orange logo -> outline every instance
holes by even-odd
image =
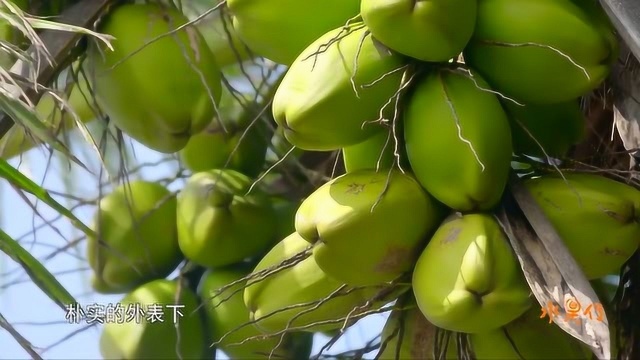
[[[564,308],[564,315],[563,320],[566,322],[572,321],[579,325],[581,321],[581,314],[591,320],[595,319],[600,322],[604,320],[604,314],[605,316],[604,308],[601,303],[592,303],[583,308],[582,304],[577,299],[570,297],[565,301]],[[555,317],[560,316],[560,310],[559,305],[555,304],[550,300],[545,307],[542,307],[540,318],[548,317],[550,325],[552,323]]]

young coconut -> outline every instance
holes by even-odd
[[[203,130],[213,117],[221,95],[221,76],[213,55],[196,28],[187,27],[170,36],[154,39],[187,23],[188,19],[174,8],[168,8],[158,3],[120,5],[111,12],[98,31],[115,37],[112,51],[101,45],[92,44],[87,55],[88,76],[95,90],[96,98],[113,123],[125,133],[149,148],[164,153],[174,153],[184,148],[191,136]]]
[[[597,174],[581,173],[566,173],[562,175],[550,174],[525,180],[523,184],[531,193],[534,199],[556,230],[588,279],[595,279],[610,275],[617,275],[621,267],[633,254],[640,244],[640,191],[628,185]]]
[[[480,333],[496,329],[516,319],[532,306],[531,292],[516,258],[499,224],[491,215],[481,213],[462,215],[456,213],[447,218],[434,234],[415,265],[412,282],[414,294],[419,308],[429,321],[439,327],[451,331],[469,333]]]
[[[228,0],[227,5],[233,17],[233,28],[245,44],[256,54],[280,64],[290,65],[303,50],[320,36],[329,31],[344,25],[352,18],[358,15],[360,0],[259,0]]]
[[[578,98],[599,86],[608,75],[613,65],[618,60],[618,45],[611,26],[602,21],[602,17],[568,0],[483,0],[478,2],[478,16],[474,35],[464,52],[465,62],[479,72],[496,91],[523,104],[547,104],[563,102]]]
[[[250,178],[236,171],[215,169],[192,175],[178,196],[177,211],[178,243],[186,258],[200,265],[213,268],[229,265],[257,255],[266,250],[276,241],[277,221],[269,199],[259,188],[254,188],[251,193],[247,193],[253,182]]]
[[[383,131],[360,143],[346,147],[342,149],[343,162],[347,173],[365,169],[381,170],[391,168],[397,160],[395,154],[396,144],[391,131]],[[397,146],[400,151],[400,158],[401,164],[405,169],[408,167],[406,163],[406,156],[403,144],[398,144]]]
[[[379,308],[409,289],[405,285],[397,288],[371,287],[352,288],[330,276],[319,267],[313,256],[308,256],[302,260],[293,260],[297,256],[312,246],[297,233],[292,233],[269,251],[253,270],[254,275],[271,268],[276,269],[286,260],[293,265],[263,277],[250,280],[244,292],[244,301],[257,327],[267,334],[288,329],[312,332],[340,329],[348,316],[355,320],[359,314],[371,309],[364,308],[365,304],[383,291],[388,291],[389,295],[372,302],[372,308]],[[353,310],[362,305],[359,311]]]
[[[578,98],[571,101],[545,105],[519,105],[507,100],[503,101],[503,106],[507,113],[512,131],[513,148],[515,153],[544,158],[548,156],[555,157],[564,157],[572,146],[583,140],[587,132],[586,118],[580,107]]]
[[[404,124],[404,137],[408,159],[418,181],[432,196],[449,207],[458,211],[488,210],[494,207],[499,201],[506,186],[510,169],[512,153],[511,131],[506,113],[503,109],[497,96],[483,89],[490,89],[485,81],[472,70],[457,67],[439,69],[429,74],[417,83],[407,105]]]
[[[333,30],[324,35],[304,50],[289,68],[277,90],[273,100],[273,116],[278,125],[282,126],[286,140],[300,149],[316,151],[336,150],[343,147],[356,144],[384,130],[376,121],[380,119],[381,110],[386,119],[391,119],[394,111],[393,97],[400,88],[403,73],[401,69],[406,63],[404,58],[392,52],[374,39],[362,23],[359,23]]]
[[[191,137],[188,144],[178,153],[185,166],[194,173],[215,169],[230,169],[235,170],[249,177],[256,177],[264,167],[270,134],[265,123],[261,121],[252,123],[259,110],[251,111],[251,105],[246,109],[229,91],[224,90],[219,107],[219,115],[215,117],[203,131]]]
[[[295,226],[298,233],[310,243],[314,244],[313,257],[320,267],[329,275],[352,286],[364,286],[379,285],[396,279],[412,267],[429,235],[437,226],[442,218],[441,210],[434,200],[424,191],[413,177],[396,169],[379,171],[368,169],[345,174],[323,185],[305,199],[296,214]],[[365,252],[360,256],[353,256],[361,252]]]
[[[204,323],[198,310],[197,296],[186,286],[178,286],[177,282],[164,279],[160,279],[142,285],[126,295],[116,306],[122,306],[121,317],[113,321],[105,321],[100,339],[100,351],[105,359],[203,359],[208,352],[208,343],[205,343],[204,330]]]
[[[444,62],[460,54],[472,36],[476,20],[477,0],[431,0],[427,1],[411,0],[361,0],[361,17],[375,38],[393,50],[416,59],[428,62]]]
[[[242,264],[231,267],[221,268],[205,273],[199,286],[199,293],[202,300],[213,337],[212,342],[218,343],[218,348],[234,359],[248,359],[264,357],[272,352],[276,358],[289,359],[304,359],[309,357],[313,340],[310,333],[289,333],[285,335],[282,344],[279,336],[257,339],[262,333],[253,325],[247,324],[250,320],[250,314],[243,300],[243,290],[247,281],[242,281],[232,286],[228,285],[245,277],[251,271]],[[296,343],[306,343],[306,346],[292,347]],[[224,286],[226,290],[218,293]]]
[[[588,359],[581,342],[562,330],[558,325],[549,322],[547,318],[540,318],[541,309],[535,306],[513,321],[501,328],[487,332],[471,334],[469,339],[477,359],[511,360],[520,358],[525,359],[554,360],[560,359],[567,360]]]
[[[141,284],[153,279],[163,278],[170,274],[184,258],[178,246],[176,232],[176,200],[174,195],[161,184],[139,180],[121,185],[100,200],[94,219],[94,227],[97,237],[89,237],[87,247],[87,259],[93,271],[93,286],[96,291],[104,293],[116,293],[128,291]]]

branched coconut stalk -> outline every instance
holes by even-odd
[[[640,180],[634,179],[634,177],[640,174],[640,171],[634,170],[624,170],[609,168],[604,168],[596,166],[570,158],[565,161],[579,166],[581,168],[563,168],[562,170],[565,172],[579,172],[599,174],[606,174],[619,180],[640,189]],[[548,170],[541,165],[542,170],[544,171]]]
[[[73,331],[51,344],[41,350],[42,355],[43,354],[64,343],[70,339],[80,334],[89,329],[93,328],[97,326],[98,322],[93,322],[90,324],[86,325],[79,329]]]
[[[64,236],[60,230],[52,224],[52,222],[44,218],[44,217],[37,208],[37,205],[32,203],[31,202],[24,192],[17,188],[13,186],[11,187],[16,190],[16,194],[30,207],[34,214],[34,217],[39,217],[44,223],[42,224],[49,228],[52,230],[58,235],[62,238],[64,238]],[[34,240],[35,242],[35,235]]]
[[[242,341],[238,343],[231,344],[228,346],[239,346],[253,340],[262,340],[274,337],[279,336],[284,332],[289,332],[306,331],[312,328],[324,325],[328,325],[337,324],[344,322],[344,317],[342,318],[325,320],[321,321],[314,322],[303,326],[293,327],[276,332],[275,333],[253,336]],[[365,312],[354,316],[354,319],[357,320],[361,319],[370,315],[384,313],[392,310],[392,307],[385,307],[380,309],[370,310]]]
[[[376,303],[384,300],[391,294],[396,290],[396,285],[400,278],[398,280],[394,280],[389,286],[382,289],[376,294],[372,297],[368,299],[364,304],[356,306],[349,312],[345,318],[344,324],[340,329],[340,333],[344,333],[347,327],[348,327],[352,324],[351,319],[354,315],[360,312],[371,308]]]
[[[158,211],[161,207],[169,201],[176,198],[179,191],[174,191],[165,196],[158,201],[154,206],[154,207],[142,215],[139,220],[132,217],[133,220],[134,218],[133,231],[139,234],[135,237],[137,241],[142,241],[142,236],[139,236],[140,225],[148,218]],[[125,196],[128,209],[132,215],[134,212],[133,205],[133,198],[126,198],[129,196],[133,196],[130,189],[129,182],[125,182],[125,187],[128,191],[125,192]],[[149,265],[153,266],[150,260],[149,248],[145,246],[146,259]],[[99,236],[101,237],[101,233]]]
[[[406,90],[410,87],[418,73],[413,66],[409,66],[403,73],[401,80],[400,92],[395,97],[394,113],[391,125],[391,133],[394,140],[394,163],[403,174],[406,173],[401,164],[400,149],[401,143],[400,138],[402,137],[398,135],[398,129],[401,119],[401,108],[400,104],[403,99]],[[379,169],[382,154],[378,160],[377,167]],[[391,167],[393,168],[393,163]]]
[[[218,115],[216,118],[219,124],[224,131],[227,132],[226,126],[222,120],[219,108],[214,96],[213,91],[207,82],[207,80],[204,74],[191,59],[189,52],[185,45],[181,42],[177,33],[172,33],[171,37],[175,39],[175,43],[180,47],[183,57],[187,62],[192,71],[196,73],[205,89],[210,102],[214,109],[214,112]],[[199,58],[197,39],[197,35],[196,30],[192,27],[185,27],[185,31],[187,35],[195,57]]]
[[[389,188],[394,169],[392,165],[387,172],[387,174],[383,188],[380,192],[380,193],[376,198],[370,209],[370,213],[373,213],[378,204],[381,202],[384,196],[388,190]]]
[[[41,263],[45,264],[58,255],[62,253],[66,255],[70,256],[80,261],[86,261],[86,258],[82,257],[79,255],[69,251],[79,245],[82,241],[86,240],[86,236],[82,235],[70,241],[63,246],[59,247],[54,246],[55,250],[47,255],[40,259],[39,259]],[[0,277],[4,277],[1,273]],[[18,269],[19,268],[15,268],[14,271]]]
[[[347,28],[353,24],[355,23],[362,22],[362,18],[360,14],[358,14],[353,17],[348,19],[343,26],[343,28]]]
[[[434,359],[442,359],[444,354],[446,354],[448,349],[450,345],[450,341],[452,337],[450,332],[436,327],[434,343],[433,354]]]
[[[284,156],[271,166],[262,174],[255,180],[253,182],[245,194],[245,196],[249,195],[256,185],[260,183],[264,178],[270,174],[270,172],[286,161],[287,157],[295,150],[295,146],[292,146],[286,153]]]
[[[360,98],[356,83],[355,82],[355,77],[358,71],[358,62],[360,55],[362,49],[367,36],[371,35],[369,31],[364,31],[359,40],[355,55],[353,61],[353,72],[350,78],[350,82],[353,90],[355,94],[358,99]]]
[[[319,45],[318,49],[314,52],[300,61],[306,61],[313,57],[314,59],[311,71],[313,71],[317,62],[317,57],[322,54],[326,52],[330,47],[349,35],[353,32],[361,29],[365,27],[363,23],[360,25],[354,25],[352,28],[348,27],[343,27],[340,32],[326,43]]]
[[[378,156],[378,158],[376,162],[376,172],[379,172],[382,165],[382,161],[384,157],[385,152],[388,147],[391,140],[393,138],[396,140],[393,133],[393,128],[392,130],[387,132],[387,136],[383,147]],[[399,164],[399,161],[396,159],[394,159],[394,164]],[[396,155],[394,150],[394,152],[394,158]],[[399,153],[398,156],[399,158]]]
[[[375,302],[382,301],[389,296],[392,292],[396,290],[396,286],[402,277],[402,276],[391,282],[389,286],[384,288],[371,298],[367,300],[364,304],[355,306],[347,315],[344,319],[344,322],[337,335],[335,336],[321,348],[319,354],[321,354],[332,347],[345,332],[348,327],[352,325],[360,319],[359,315],[366,312],[371,309]],[[398,304],[394,304],[391,308],[395,308]]]
[[[311,313],[316,310],[325,303],[335,297],[336,295],[341,293],[348,285],[344,284],[328,295],[312,307],[305,309],[298,313],[290,319],[285,326],[285,329],[289,329],[293,326],[293,322],[304,315]],[[269,356],[271,357],[276,350],[280,347],[284,340],[285,336],[288,332],[283,332],[280,336],[277,344],[271,351]]]
[[[361,127],[362,128],[368,124],[377,122],[385,126],[389,122],[384,116],[385,109],[393,103],[394,107],[393,117],[391,120],[391,127],[390,132],[394,140],[394,161],[389,170],[384,188],[376,199],[370,210],[372,212],[382,199],[388,188],[393,171],[396,165],[402,173],[406,173],[402,167],[399,150],[400,144],[400,138],[397,133],[397,129],[400,119],[400,102],[405,92],[413,82],[418,73],[414,67],[409,65],[404,66],[391,71],[394,72],[403,68],[403,74],[399,87],[396,91],[379,110],[379,119],[372,121],[364,122]],[[387,141],[379,156],[376,166],[376,171],[379,171],[382,158],[389,139]],[[389,73],[381,75],[381,79],[389,74]]]
[[[243,93],[235,88],[230,82],[224,74],[221,74],[220,80],[221,80],[223,86],[228,90],[230,94],[237,102],[243,109],[248,110],[248,104],[247,106],[246,101],[247,100],[242,97]],[[220,116],[220,114],[216,114],[216,116]],[[248,82],[252,83],[252,81]]]
[[[251,78],[244,65],[241,60],[242,56],[232,40],[233,39],[231,31],[228,24],[231,20],[228,7],[225,1],[225,5],[219,8],[220,16],[222,22],[223,30],[225,34],[229,40],[228,43],[237,60],[237,64],[241,72],[247,79]],[[249,47],[245,45],[243,49],[253,56],[252,50]],[[250,83],[256,93],[259,93],[259,89],[251,81]]]
[[[172,156],[164,157],[157,161],[152,161],[141,163],[127,170],[127,173],[137,173],[141,170],[145,168],[151,168],[156,167],[176,160]],[[113,186],[115,181],[118,179],[114,179],[104,182],[102,182],[98,185],[100,189],[102,189]],[[98,201],[102,197],[98,196],[97,198],[90,200],[82,200],[88,202],[93,202]],[[56,195],[63,196],[69,196],[59,193]]]
[[[456,340],[456,347],[458,356],[460,360],[475,360],[475,354],[469,340],[469,335],[464,333],[455,333],[441,329],[439,329],[443,332],[448,332],[451,336],[455,336]],[[446,349],[443,349],[439,354],[439,359],[446,360]],[[509,335],[505,332],[510,342],[512,342]],[[512,344],[513,348],[516,349],[515,345]]]
[[[308,313],[311,313],[316,310],[322,305],[328,301],[341,296],[345,296],[354,291],[361,290],[368,287],[352,287],[348,288],[346,284],[343,285],[319,301],[312,307],[304,310],[297,314],[288,321],[284,329],[293,329],[292,325],[295,320]],[[331,347],[344,333],[346,328],[352,324],[349,320],[353,317],[353,313],[362,310],[368,309],[373,305],[373,301],[371,299],[361,306],[357,306],[353,309],[350,312],[345,318],[344,323],[337,336],[335,336],[321,349],[320,354],[325,350]],[[381,295],[377,295],[372,299],[377,300],[386,297],[389,293],[389,291],[384,291],[388,289],[383,289],[380,293]],[[282,343],[287,332],[283,332],[280,336],[280,339],[278,344],[274,350]],[[259,320],[265,317],[258,319]]]
[[[591,78],[588,72],[585,67],[577,63],[572,57],[558,49],[552,46],[533,42],[517,43],[509,43],[497,41],[481,40],[480,42],[487,45],[492,45],[504,47],[515,47],[513,48],[522,47],[537,47],[553,51],[554,52],[566,59],[573,65],[581,70],[590,82]]]
[[[279,157],[260,177],[259,183],[277,168],[279,168],[279,174],[284,178],[281,183],[273,183],[266,189],[278,192],[277,186],[285,186],[284,192],[279,194],[293,200],[297,201],[309,195],[311,191],[316,189],[333,178],[332,174],[326,174],[324,167],[327,161],[330,161],[332,156],[335,152],[305,152],[300,158],[296,157],[291,158],[290,155],[297,149],[294,145],[282,155],[279,151],[275,153]],[[287,160],[291,162],[286,164],[292,166],[283,166]],[[298,175],[304,177],[304,179],[297,179]],[[273,150],[273,146],[269,147]]]
[[[364,88],[368,88],[374,86],[378,83],[382,81],[386,78],[392,75],[401,71],[405,71],[411,66],[409,65],[404,65],[402,66],[387,72],[383,74],[379,77],[368,83],[363,84],[361,87]]]
[[[283,72],[278,79],[270,84],[267,92],[264,97],[264,101],[254,104],[250,104],[254,106],[245,105],[243,99],[237,97],[235,93],[231,93],[241,105],[246,113],[240,116],[248,116],[257,109],[261,110],[255,115],[241,135],[236,144],[227,158],[223,167],[222,170],[227,169],[238,149],[249,132],[260,120],[263,120],[263,116],[267,113],[271,106],[273,97],[284,74]],[[253,189],[255,185],[259,183],[264,177],[268,175],[269,171],[266,171],[258,180],[254,181],[245,195],[248,195]],[[256,91],[256,102],[258,96],[260,96],[259,88],[255,87]],[[230,89],[233,89],[224,76],[223,79]],[[263,84],[267,83],[268,79],[264,79]],[[264,119],[266,123],[270,119]],[[226,127],[223,131],[227,132]]]
[[[223,170],[227,168],[245,138],[249,132],[263,117],[268,111],[271,108],[273,96],[277,90],[278,85],[284,76],[284,72],[270,87],[265,95],[265,101],[257,104],[256,108],[260,108],[260,111],[256,114],[247,127],[243,132],[228,157],[223,167]],[[280,163],[280,162],[266,171],[257,179],[250,186],[245,196],[249,194],[258,183],[267,176],[272,169]],[[256,89],[256,95],[260,94],[258,89]],[[286,154],[288,155],[294,150],[292,149]],[[281,160],[284,161],[286,156]]]
[[[362,347],[358,349],[349,350],[339,353],[331,355],[320,355],[312,357],[315,359],[347,359],[352,360],[361,359],[366,354],[372,351],[376,350],[380,348],[380,342],[378,341],[379,335],[377,335],[370,340]]]
[[[463,137],[461,123],[447,87],[441,73],[437,73],[440,79],[440,84],[442,85],[442,89],[445,95],[445,100],[450,110],[455,123],[457,129],[457,133],[459,140],[468,145],[470,150],[474,156],[477,162],[481,167],[481,172],[485,171],[486,167],[480,158],[472,143],[467,139]]]
[[[477,80],[471,71],[468,69],[460,67],[455,67],[457,68],[448,71],[462,72],[466,74],[467,78],[473,81],[475,87],[479,90],[485,92],[495,95],[503,99],[511,102],[519,106],[525,106],[525,105],[506,95],[498,91],[486,88],[478,84]]]
[[[273,94],[269,97],[269,91],[271,87],[277,87],[286,73],[286,69],[280,64],[275,63],[269,66],[265,65],[259,66],[262,78],[260,79],[261,81],[257,88],[253,101],[257,102],[261,100],[260,97],[263,97],[262,101],[272,98]],[[262,96],[264,86],[267,87],[267,94],[264,96]],[[274,75],[279,74],[275,81],[270,81]],[[254,61],[254,65],[258,66],[255,62]]]
[[[313,360],[317,360],[322,356],[324,355],[324,352],[329,350],[337,341],[343,337],[345,333],[342,331],[338,331],[338,333],[330,338],[330,340],[326,343],[325,343],[314,357],[312,357]]]
[[[69,323],[68,321],[64,320],[58,320],[56,321],[29,321],[13,322],[12,325],[17,326],[42,326],[61,325],[68,325]]]
[[[363,122],[360,129],[364,129],[365,125],[376,123],[383,125],[389,124],[389,119],[385,119],[384,113],[387,108],[393,104],[395,104],[398,98],[402,96],[405,91],[411,84],[413,80],[417,73],[413,67],[409,67],[405,65],[382,75],[381,74],[381,78],[388,75],[397,70],[403,69],[404,73],[403,74],[403,79],[406,79],[404,75],[411,72],[411,77],[407,80],[401,83],[399,87],[392,96],[390,96],[385,103],[379,110],[378,116],[379,115],[378,119]]]
[[[567,181],[561,169],[552,161],[552,157],[547,153],[544,147],[538,140],[520,120],[516,117],[513,118],[523,131],[525,131],[528,137],[533,140],[542,152],[546,159],[557,172],[558,172],[565,182]],[[577,192],[574,193],[578,194]]]
[[[194,19],[187,22],[165,33],[159,35],[151,39],[142,46],[134,51],[128,54],[118,61],[113,64],[107,71],[113,70],[122,63],[126,61],[143,50],[147,47],[160,40],[166,37],[173,36],[179,32],[186,29],[190,26],[194,25],[203,19],[210,14],[216,11],[226,4],[226,0],[220,2],[220,3],[199,15]]]
[[[629,178],[619,174],[632,174],[636,172],[632,171],[627,171],[612,169],[602,169],[597,167],[593,167],[595,169],[589,170],[563,169],[550,160],[553,159],[547,154],[544,148],[525,126],[517,118],[513,118],[518,124],[527,134],[540,148],[554,172],[558,173],[570,189],[578,198],[581,204],[582,199],[581,196],[573,186],[569,183],[564,174],[564,172],[573,172],[577,171],[581,173],[589,172],[592,173],[600,173],[613,174],[620,180],[622,180],[629,185]],[[582,166],[591,167],[591,165],[584,163],[580,163]],[[570,159],[565,159],[569,162],[577,162],[576,160]],[[543,165],[539,165],[538,168],[543,169]],[[640,184],[636,184],[637,187]]]
[[[231,294],[221,300],[216,307],[224,302],[229,300],[231,297],[247,288],[249,286],[266,279],[271,276],[296,265],[310,256],[311,254],[312,244],[308,248],[296,254],[276,265],[267,268],[257,272],[253,272],[243,277],[217,289],[208,299],[211,302],[227,290],[240,284],[244,283],[244,285],[239,288],[234,290]]]
[[[27,276],[10,281],[3,282],[0,286],[0,290],[6,290],[15,285],[29,283],[33,281],[30,277]],[[91,270],[90,268],[86,267],[82,267],[80,268],[76,268],[67,270],[63,270],[52,272],[50,273],[55,276],[59,276],[77,273],[83,272]]]
[[[225,338],[234,333],[247,326],[253,325],[265,319],[286,311],[301,308],[305,308],[311,306],[318,307],[330,300],[342,296],[346,296],[355,291],[362,289],[362,287],[354,288],[349,288],[346,290],[342,287],[323,298],[302,303],[295,304],[282,308],[273,311],[260,317],[260,318],[251,320],[231,330],[225,334],[215,343],[216,345],[222,342]],[[290,326],[291,320],[282,332],[272,334],[260,335],[255,336],[240,343],[228,345],[231,346],[239,346],[249,341],[258,339],[259,340],[282,335],[294,330],[304,329],[315,326],[318,322],[302,327],[294,328]]]
[[[241,108],[247,112],[251,111],[253,106],[257,101],[256,99],[260,96],[259,89],[269,79],[261,78],[262,81],[260,85],[256,85],[248,73],[244,74],[243,75],[250,85],[255,94],[253,102],[248,101],[244,96],[245,94],[237,89],[232,85],[230,81],[224,73],[221,73],[221,81],[223,86],[228,90],[230,95],[235,99],[238,104],[240,104]],[[221,114],[216,114],[217,118],[221,118]]]
[[[334,160],[331,172],[330,178],[333,179],[335,178],[340,164],[340,160],[343,160],[343,152],[340,150],[338,150],[334,152],[335,154],[335,160]]]
[[[96,263],[96,273],[101,279],[104,266],[104,259],[101,255],[101,249],[106,249],[115,256],[129,265],[138,275],[142,275],[142,273],[136,265],[123,253],[112,247],[103,240],[102,236],[102,232],[98,231],[96,239],[98,244],[98,247]],[[172,192],[161,199],[152,209],[141,216],[139,220],[134,221],[133,226],[133,231],[139,234],[139,227],[142,222],[150,216],[168,201],[174,198],[177,194],[177,192]],[[124,186],[129,191],[125,191],[126,206],[129,212],[133,214],[133,205],[130,197],[131,195],[129,181],[125,181]],[[150,260],[149,246],[144,246],[145,254],[145,258],[150,266],[153,268],[153,264]],[[102,218],[101,214],[102,210],[100,206],[97,207],[98,214],[98,218]],[[135,236],[136,241],[142,241],[142,236]]]
[[[404,341],[404,337],[406,318],[407,315],[406,310],[414,309],[415,307],[411,305],[407,306],[405,304],[407,299],[411,298],[414,295],[407,295],[397,301],[394,310],[390,315],[386,322],[388,322],[392,315],[393,317],[395,312],[399,312],[398,321],[396,322],[392,332],[387,336],[381,339],[379,346],[379,350],[374,360],[378,360],[383,354],[391,341],[398,337],[394,353],[395,355],[394,360],[401,360],[400,355]],[[399,303],[403,303],[403,305],[399,305]]]
[[[48,226],[47,224],[40,224],[32,228],[32,230],[25,233],[16,238],[16,241],[21,242],[25,240],[35,232],[44,228]],[[77,204],[68,210],[72,211],[76,210],[82,206],[92,205],[88,202],[83,203]],[[66,217],[63,215],[56,215],[50,220],[48,221],[51,223],[55,222],[64,218]]]
[[[286,311],[315,305],[320,302],[326,302],[329,298],[322,298],[324,299],[290,305],[273,311],[257,319],[254,319],[244,323],[231,330],[225,334],[217,341],[212,344],[216,345],[219,344],[232,334],[247,326],[255,325],[259,322],[265,319],[276,315]],[[305,329],[311,326],[314,326],[318,323],[314,323],[309,326],[292,328],[294,327],[287,328],[276,333],[271,333],[252,336],[252,337],[245,339],[238,343],[229,344],[228,346],[241,346],[248,342],[256,340],[265,340],[265,339],[283,335],[291,331],[296,330]]]
[[[284,355],[276,354],[272,354],[260,351],[254,353],[257,355],[262,355],[266,357],[267,357],[268,360],[275,359],[286,359],[288,358]]]
[[[221,342],[229,335],[234,332],[235,332],[244,327],[255,324],[265,319],[286,311],[301,308],[312,306],[316,309],[323,304],[332,299],[342,296],[346,296],[355,291],[363,289],[367,287],[350,287],[345,290],[345,286],[343,286],[321,299],[290,305],[286,307],[275,310],[258,318],[245,323],[230,331],[215,343],[217,344]],[[297,314],[289,323],[282,332],[264,335],[257,335],[250,339],[246,339],[242,344],[254,339],[265,339],[265,338],[278,336],[290,331],[305,329],[316,326],[320,322],[316,322],[300,327],[293,328],[289,325],[301,314]],[[240,344],[232,344],[231,346],[238,345],[242,345]]]
[[[397,345],[395,351],[395,359],[398,360],[400,359],[400,353],[403,342],[404,332],[405,317],[406,313],[403,313],[400,317],[393,330],[391,334],[385,338],[381,340],[379,351],[374,360],[379,360],[382,355],[386,349],[389,343],[397,336],[398,338]]]
[[[314,189],[324,183],[324,179],[317,180],[318,177],[322,178],[322,176],[318,176],[318,171],[314,165],[309,162],[315,162],[315,158],[307,159],[303,157],[299,159],[295,157],[291,158],[289,157],[297,147],[292,146],[283,155],[270,143],[269,148],[275,153],[278,158],[266,171],[267,174],[271,173],[274,169],[279,168],[280,172],[280,175],[285,176],[293,186],[293,189],[287,189],[286,195],[291,195],[292,191],[301,188],[299,187],[309,186]],[[288,160],[290,163],[299,173],[293,173],[293,169],[279,166]],[[297,181],[294,174],[299,174],[305,177],[304,181]],[[268,124],[274,133],[276,129],[272,124]],[[327,153],[316,153],[313,155],[323,155]],[[262,178],[266,177],[266,174],[262,174]]]

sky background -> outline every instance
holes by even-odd
[[[47,349],[41,356],[45,359],[101,359],[98,344],[101,329],[98,325],[88,328],[86,323],[70,324],[65,320],[65,313],[47,297],[32,283],[22,269],[8,257],[0,255],[0,311],[15,328],[37,348]],[[0,182],[0,225],[5,232],[16,239],[38,259],[43,259],[68,242],[81,235],[64,219],[57,220],[50,226],[42,226],[44,219],[51,220],[57,218],[57,213],[41,203],[37,209],[42,218],[35,217],[33,210],[16,191],[4,182]],[[70,193],[64,182],[71,181],[73,186],[72,194],[88,199],[97,197],[96,176],[88,174],[76,166],[70,168],[68,162],[49,158],[48,154],[37,148],[25,153],[22,159],[16,158],[9,161],[33,180],[52,192]],[[93,292],[90,286],[90,270],[85,259],[84,240],[80,246],[52,258],[43,263],[82,305],[94,303],[103,305],[118,302],[124,295],[104,295]],[[362,346],[382,330],[387,315],[375,315],[356,324],[328,353],[336,353]],[[0,359],[28,359],[28,355],[8,333],[0,330]],[[168,163],[146,168],[140,173],[142,177],[148,180],[170,177],[175,174],[176,163]],[[135,151],[137,163],[152,163],[162,159],[162,155],[130,141]],[[75,210],[74,214],[87,224],[90,224],[95,206],[85,206]],[[95,156],[90,153],[79,157],[88,164],[93,163],[92,169],[97,170]],[[317,334],[314,344],[314,352],[318,351],[328,338]],[[87,154],[91,148],[80,146],[75,149],[76,154]],[[65,205],[65,197],[56,196],[56,200]],[[180,184],[174,184],[169,188],[176,191]],[[75,144],[83,143],[76,140]]]

